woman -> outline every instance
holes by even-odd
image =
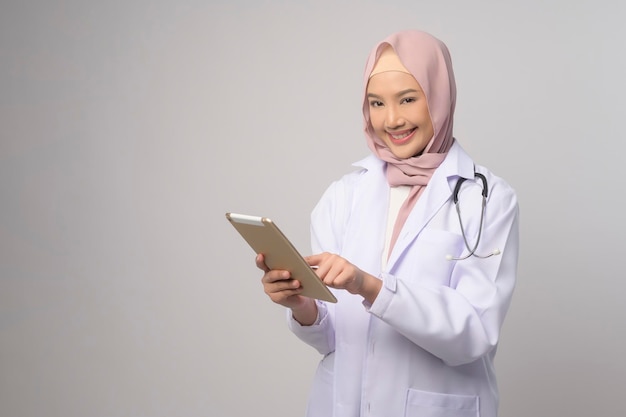
[[[311,228],[313,255],[306,258],[339,300],[335,305],[299,296],[299,282],[290,279],[288,271],[268,270],[261,255],[256,258],[257,266],[265,271],[262,282],[271,300],[289,308],[288,321],[293,333],[324,355],[316,373],[307,411],[310,417],[403,416],[497,416],[498,394],[493,363],[501,328],[515,285],[518,251],[518,206],[515,192],[506,182],[472,160],[452,135],[456,90],[450,55],[444,43],[421,31],[399,31],[373,47],[365,68],[363,111],[366,137],[372,155],[356,164],[360,169],[332,184],[313,211]],[[464,179],[457,194],[461,212],[457,214],[453,194],[459,179]],[[488,191],[483,211],[483,184],[478,174],[485,177]]]

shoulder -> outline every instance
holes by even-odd
[[[464,178],[473,179],[475,173],[481,174],[485,177],[488,193],[488,201],[492,202],[498,202],[500,206],[510,209],[516,209],[518,204],[516,191],[506,180],[485,166],[477,164],[473,159],[462,147],[456,140],[442,166],[445,165],[445,175],[452,180],[462,177]]]
[[[325,212],[342,213],[350,210],[353,204],[354,199],[365,191],[375,189],[374,184],[385,180],[385,162],[371,155],[352,164],[355,169],[332,182],[325,191],[314,209],[314,213]]]
[[[386,163],[372,155],[370,155],[352,164],[355,169],[351,172],[347,173],[340,178],[332,182],[328,188],[325,194],[331,193],[349,194],[353,193],[365,182],[378,180],[384,177]]]
[[[476,166],[476,172],[483,174],[485,177],[488,189],[488,193],[487,200],[491,207],[499,207],[505,211],[518,211],[518,204],[517,194],[514,188],[503,178],[497,175],[490,170],[483,166]]]

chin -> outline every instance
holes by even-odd
[[[419,156],[423,154],[423,149],[415,153],[412,150],[396,149],[389,147],[391,148],[389,148],[394,155],[395,156],[400,159],[406,159]]]

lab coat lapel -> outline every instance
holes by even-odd
[[[438,211],[451,199],[452,189],[451,181],[458,177],[473,178],[474,170],[474,162],[455,139],[444,161],[435,171],[426,188],[407,219],[393,249],[387,265],[387,271],[392,270],[395,263],[399,260],[406,249],[414,240]]]
[[[444,172],[437,170],[409,215],[393,248],[387,266],[387,270],[392,270],[395,264],[399,259],[407,247],[419,234],[431,219],[438,211],[451,197],[451,190]]]

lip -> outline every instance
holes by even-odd
[[[415,129],[410,129],[402,131],[396,132],[387,132],[387,135],[389,139],[392,143],[396,145],[400,145],[404,144],[410,140],[415,134],[417,130],[417,128],[413,128]],[[412,132],[406,136],[400,139],[395,138],[391,135],[399,136],[397,135],[402,135],[408,133],[408,132]]]

